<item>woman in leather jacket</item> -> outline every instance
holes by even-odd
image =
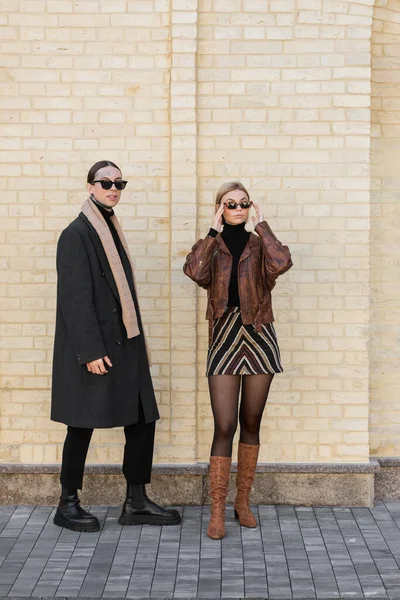
[[[196,243],[187,257],[184,267],[185,274],[207,291],[208,300],[206,317],[209,321],[209,345],[207,361],[207,372],[214,423],[214,436],[211,450],[209,479],[211,503],[211,516],[207,534],[213,539],[221,539],[225,534],[225,505],[228,489],[233,440],[239,417],[240,437],[238,449],[238,470],[236,482],[235,515],[242,526],[254,528],[258,525],[250,509],[249,498],[259,454],[259,435],[262,416],[274,374],[282,372],[279,349],[273,323],[274,319],[271,301],[271,293],[277,278],[292,267],[290,251],[275,236],[263,217],[261,207],[251,201],[248,192],[241,182],[228,182],[217,191],[214,221],[208,235]],[[256,214],[252,219],[257,235],[247,232],[245,228],[252,205]]]

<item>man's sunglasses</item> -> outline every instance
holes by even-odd
[[[225,203],[225,207],[230,210],[234,210],[239,206],[243,209],[248,209],[252,206],[252,202],[250,201],[242,201],[241,203],[237,203],[232,201]]]
[[[110,190],[114,184],[117,190],[123,190],[126,186],[128,182],[123,180],[109,181],[111,180],[95,180],[91,183],[100,183],[102,188],[106,190]]]

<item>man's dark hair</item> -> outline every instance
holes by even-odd
[[[114,167],[116,168],[122,173],[121,169],[114,163],[110,161],[104,160],[105,161],[100,161],[96,163],[92,166],[88,172],[87,177],[87,183],[91,184],[94,180],[97,172],[101,169],[108,166]]]

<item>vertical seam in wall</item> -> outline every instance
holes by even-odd
[[[368,364],[369,368],[368,375],[368,440],[369,454],[371,457],[371,427],[372,375],[371,371],[372,359],[371,336],[371,332],[373,325],[372,296],[372,282],[373,278],[372,267],[372,257],[373,253],[371,232],[373,224],[372,221],[373,216],[372,211],[373,196],[372,183],[374,177],[373,158],[372,152],[373,148],[372,132],[373,122],[373,108],[372,103],[374,96],[374,77],[373,72],[374,68],[373,53],[373,35],[375,16],[375,1],[372,8],[371,36],[370,41],[370,64],[371,74],[370,79],[371,83],[370,96],[370,125],[369,148],[370,185],[370,215],[369,244],[369,309],[368,320],[369,324],[368,347]],[[376,488],[374,485],[373,493]]]
[[[371,153],[372,137],[372,36],[374,17],[374,8],[372,5],[370,31],[369,47],[370,65],[370,75],[369,104],[369,159],[368,163],[369,173],[369,217],[368,240],[368,295],[369,299],[368,306],[368,336],[367,340],[368,348],[367,356],[368,374],[368,420],[367,429],[368,453],[370,456],[370,426],[371,400],[371,313],[371,299],[372,277],[372,264],[371,260],[372,254],[371,241],[372,219],[372,208],[371,204],[372,200],[372,157]]]
[[[173,0],[170,0],[169,7],[169,62],[168,85],[168,109],[169,131],[169,190],[168,194],[169,206],[168,218],[169,224],[168,252],[169,264],[169,444],[171,444],[172,403],[172,267],[172,228],[173,226],[172,217],[172,135],[173,137],[171,108],[172,98],[172,87],[171,83],[172,79],[173,57],[172,19],[173,4]]]
[[[196,7],[196,38],[194,63],[195,95],[195,154],[196,166],[195,164],[196,174],[196,235],[199,216],[198,201],[199,182],[198,165],[198,108],[198,44],[199,32],[198,28],[199,24],[199,4],[200,0],[197,0]],[[198,377],[199,375],[198,362],[197,358],[199,349],[198,338],[198,322],[199,300],[199,289],[196,285],[195,306],[194,318],[195,320],[195,403],[195,411],[196,425],[195,429],[196,443],[196,461],[199,460],[199,414],[198,391]]]
[[[372,182],[376,179],[375,175],[376,171],[372,153],[375,150],[374,145],[375,135],[372,130],[374,113],[372,101],[376,96],[374,73],[374,57],[373,52],[374,48],[373,35],[375,21],[382,22],[376,15],[376,3],[374,0],[371,29],[370,52],[371,64],[370,117],[370,146],[369,150],[370,162],[370,215],[369,248],[370,269],[369,270],[369,330],[368,345],[368,361],[369,365],[368,380],[368,395],[369,399],[368,414],[368,437],[369,453],[371,457],[371,443],[372,423],[371,424],[373,392],[372,391],[372,378],[373,350],[371,344],[372,337],[371,332],[373,327],[375,334],[377,330],[373,308],[373,300],[372,285],[373,279],[372,264],[371,260],[374,253],[372,237],[372,229],[373,225],[372,220],[373,216],[372,209],[372,205],[375,201],[375,197],[372,196],[374,191],[376,195],[377,190],[373,188]],[[380,201],[382,198],[382,182],[379,176],[380,182]],[[381,137],[382,132],[381,128],[377,137]],[[375,455],[377,450],[373,447],[372,451]]]
[[[388,363],[388,371],[383,374],[383,361],[393,349],[390,345],[386,347],[386,356],[377,353],[377,348],[381,349],[382,339],[385,335],[385,318],[382,312],[382,287],[387,280],[378,278],[387,268],[381,262],[388,224],[384,210],[385,202],[393,200],[387,198],[387,194],[398,194],[398,186],[386,189],[386,181],[392,178],[390,160],[387,166],[386,143],[399,140],[396,130],[398,123],[390,119],[387,124],[381,115],[391,109],[385,107],[385,100],[391,97],[391,91],[395,83],[395,79],[380,80],[379,73],[385,69],[387,73],[391,58],[391,53],[387,53],[387,46],[399,45],[399,41],[392,38],[395,34],[391,31],[385,31],[385,24],[393,25],[396,21],[396,13],[400,14],[398,9],[387,1],[373,4],[373,23],[371,45],[371,61],[372,65],[371,82],[371,101],[373,101],[371,113],[371,130],[374,124],[375,130],[371,131],[370,160],[371,174],[371,213],[370,257],[378,261],[370,268],[370,339],[379,340],[379,346],[369,343],[369,430],[370,454],[378,458],[388,456],[393,452],[394,436],[397,429],[393,429],[393,437],[382,430],[387,424],[386,410],[390,410],[391,397],[387,387],[391,374],[390,369],[394,367]],[[373,385],[372,376],[385,375],[385,384],[381,379]],[[395,316],[391,321],[391,326],[397,329],[398,321]],[[385,301],[393,301],[393,296],[386,295]],[[381,47],[381,52],[375,54],[374,49]],[[378,212],[374,210],[379,204],[382,210]],[[397,99],[400,94],[395,94],[392,99]],[[389,132],[390,123],[394,129]],[[384,404],[387,400],[389,405],[385,408]],[[396,359],[391,353],[390,360]],[[390,146],[391,150],[396,150],[395,146]],[[386,308],[387,315],[391,308]],[[392,69],[397,69],[392,63]],[[390,438],[385,440],[385,434]],[[392,425],[399,425],[396,421]],[[392,109],[397,113],[397,108]]]

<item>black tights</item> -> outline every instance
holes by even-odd
[[[216,375],[208,377],[209,386],[214,423],[214,436],[211,451],[211,456],[220,456],[231,457],[233,438],[236,431],[239,415],[240,429],[240,442],[251,445],[258,445],[261,420],[269,392],[270,387],[274,374],[260,374],[258,375]],[[242,382],[240,410],[238,406],[240,386]]]

